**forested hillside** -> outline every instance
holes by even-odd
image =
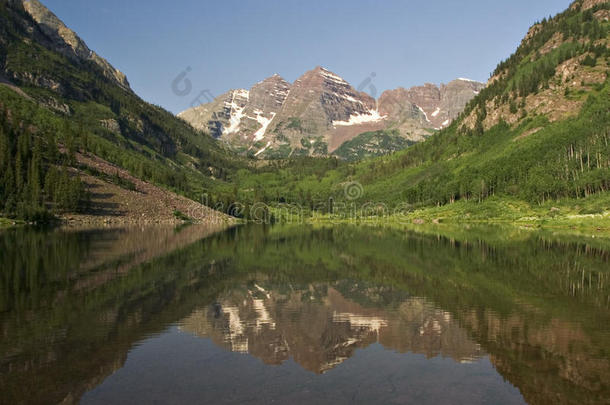
[[[67,143],[67,153],[61,154],[52,135],[34,135],[31,127],[16,119],[15,114],[5,108],[1,108],[0,115],[0,199],[3,203],[5,212],[15,214],[19,217],[38,221],[47,219],[50,211],[66,210],[75,211],[82,209],[87,202],[87,196],[79,177],[69,175],[68,167],[74,164],[74,143],[72,139]],[[0,89],[3,93],[8,90]]]
[[[609,1],[576,1],[567,11],[534,25],[515,53],[497,67],[488,86],[467,107],[463,114],[449,127],[424,142],[392,155],[340,167],[319,175],[303,174],[289,168],[280,173],[276,192],[290,200],[306,205],[311,201],[345,200],[344,185],[354,181],[363,185],[358,201],[385,203],[392,206],[407,202],[413,207],[439,206],[460,201],[482,201],[491,196],[505,197],[539,205],[549,200],[582,198],[597,193],[606,193],[610,187],[610,86],[608,75],[610,59]]]
[[[424,143],[391,158],[365,164],[359,167],[359,178],[371,188],[371,194],[383,197],[383,187],[391,183],[402,199],[414,204],[446,204],[461,199],[484,199],[489,196],[500,194],[540,203],[548,199],[578,198],[609,190],[610,183],[610,88],[608,77],[610,59],[608,14],[610,2],[575,2],[569,10],[535,25],[516,52],[498,66],[488,87],[471,102],[459,120],[448,129]]]
[[[460,201],[481,202],[492,196],[537,204],[560,199],[577,199],[607,192],[610,186],[610,88],[609,77],[610,2],[597,0],[578,0],[565,12],[535,24],[514,54],[498,65],[489,83],[450,126],[406,150],[374,159],[375,155],[394,150],[392,133],[370,133],[361,135],[336,152],[344,159],[368,159],[346,164],[335,157],[323,158],[302,157],[266,162],[254,162],[233,154],[204,132],[200,132],[162,108],[145,103],[126,86],[113,80],[99,63],[62,53],[56,39],[41,29],[17,0],[2,0],[0,6],[0,211],[3,216],[40,219],[52,213],[88,209],[88,188],[79,180],[83,174],[95,176],[127,190],[135,186],[123,176],[109,176],[83,164],[79,156],[97,156],[138,178],[195,199],[205,197],[204,204],[247,217],[248,210],[231,211],[235,203],[298,204],[309,209],[325,212],[332,210],[330,202],[383,203],[391,207],[406,203],[415,208],[447,205]],[[346,187],[355,183],[361,188],[354,194],[346,194]]]
[[[162,108],[144,102],[130,90],[110,79],[99,65],[91,61],[76,58],[58,51],[66,46],[43,30],[23,8],[20,1],[2,0],[0,5],[0,119],[2,124],[0,138],[0,202],[0,213],[27,218],[42,215],[47,211],[69,211],[87,206],[86,196],[79,183],[73,154],[79,152],[95,155],[129,171],[134,176],[196,199],[205,191],[213,202],[227,200],[230,188],[226,181],[231,172],[247,166],[247,162],[227,151],[206,134],[196,131],[189,125]],[[67,193],[63,189],[74,190]]]
[[[399,130],[383,130],[363,133],[350,140],[345,142],[333,152],[333,155],[348,161],[358,161],[367,158],[376,157],[390,154],[396,151],[405,149],[416,142],[407,139],[400,135]]]

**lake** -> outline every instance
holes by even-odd
[[[562,235],[522,228],[478,227],[441,227],[410,230],[347,226],[243,226],[220,232],[202,226],[74,230],[11,229],[0,232],[0,404],[272,403],[497,404],[610,404],[610,242],[600,237]]]

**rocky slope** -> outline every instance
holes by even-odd
[[[74,152],[81,152],[85,156],[103,160],[146,184],[153,184],[197,200],[202,196],[190,186],[195,183],[204,188],[210,198],[205,201],[211,205],[227,199],[229,192],[224,189],[229,172],[249,166],[247,161],[225,149],[210,137],[205,136],[164,109],[145,102],[132,91],[125,76],[89,48],[77,34],[65,26],[58,17],[36,0],[1,0],[0,7],[0,109],[4,117],[9,117],[15,128],[25,128],[16,136],[39,143],[43,153],[36,157],[40,170],[27,177],[27,171],[21,167],[22,175],[37,189],[46,188],[45,176],[49,168],[66,165],[72,175],[85,179],[85,175],[79,172],[81,163],[73,158]],[[19,204],[53,208],[55,214],[61,213],[49,204],[47,191],[31,201],[21,189],[24,185],[12,181],[2,191],[15,196]],[[121,208],[111,217],[130,222],[142,220],[142,216],[136,218],[134,210]],[[0,210],[4,216],[23,216],[25,212],[16,212],[15,204],[5,205],[3,196]],[[11,153],[0,173],[1,177],[16,170],[16,157]],[[172,220],[172,200],[175,196],[186,207],[192,207],[172,193],[162,214],[163,218]],[[155,209],[151,203],[149,220],[154,221]],[[80,201],[78,210],[86,212],[86,204]],[[120,189],[112,193],[117,198],[124,194]],[[93,213],[101,218],[105,215]]]
[[[249,90],[244,89],[232,90],[222,95],[212,102],[190,109],[178,115],[196,128],[207,131],[215,138],[222,137],[229,140],[234,140],[236,144],[260,141],[264,136],[268,126],[282,107],[291,85],[277,74],[256,84]]]
[[[468,102],[478,94],[484,88],[486,84],[467,79],[457,79],[446,85],[442,84],[438,86],[428,83],[422,86],[418,86],[408,89],[400,88],[383,92],[379,100],[379,109],[381,114],[387,117],[391,127],[398,128],[403,132],[415,134],[419,137],[428,134],[425,130],[430,128],[438,130],[445,128],[461,113]]]
[[[174,213],[180,212],[193,222],[219,226],[236,224],[235,219],[212,209],[200,203],[140,179],[132,175],[127,171],[94,155],[84,155],[77,152],[75,156],[78,163],[78,169],[73,170],[75,175],[79,176],[90,196],[88,211],[81,213],[71,213],[62,215],[62,219],[67,223],[75,226],[110,224],[120,225],[131,224],[180,224],[185,222]],[[121,179],[112,183],[108,178]],[[115,183],[120,182],[123,186]]]
[[[366,94],[358,91],[340,76],[319,66],[300,77],[291,85],[277,75],[257,84],[251,89],[232,90],[209,103],[188,110],[178,115],[199,129],[207,130],[212,136],[226,141],[238,150],[260,158],[279,158],[297,155],[325,155],[336,150],[344,143],[363,133],[387,129],[397,130],[402,137],[411,142],[421,141],[435,130],[445,127],[462,111],[465,105],[486,85],[465,79],[460,79],[439,87],[433,84],[407,89],[402,88],[384,92],[378,101]]]
[[[86,44],[75,32],[70,29],[54,14],[37,0],[23,0],[22,3],[25,10],[38,24],[41,29],[48,37],[52,39],[55,50],[72,59],[77,59],[81,61],[91,61],[100,67],[106,77],[124,89],[130,89],[130,86],[125,75],[117,69],[112,66],[109,62],[90,49]]]
[[[602,0],[576,0],[566,11],[551,19],[546,19],[532,26],[515,54],[498,66],[489,82],[488,88],[466,111],[465,119],[459,125],[464,130],[471,130],[477,127],[486,130],[503,121],[515,126],[527,119],[537,116],[545,116],[551,123],[574,117],[581,111],[586,99],[585,95],[602,85],[607,79],[610,64],[607,55],[610,41],[607,25],[610,18],[610,2]]]
[[[514,53],[498,65],[488,84],[466,107],[455,122],[429,140],[387,159],[359,166],[352,180],[360,182],[369,201],[400,202],[423,206],[450,206],[457,202],[466,206],[468,201],[482,202],[487,199],[515,199],[531,204],[543,205],[550,201],[591,197],[595,194],[604,195],[610,190],[610,79],[610,24],[609,20],[610,2],[578,0],[565,11],[534,25]],[[447,215],[459,220],[459,209],[447,208]],[[422,92],[421,103],[431,101],[431,92]],[[485,210],[484,216],[504,216],[505,212],[495,214]],[[595,214],[603,214],[607,209],[601,207]]]

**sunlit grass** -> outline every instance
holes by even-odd
[[[376,216],[368,215],[357,216],[345,215],[317,215],[306,218],[309,223],[361,223],[397,226],[415,224],[473,224],[480,223],[513,224],[519,226],[542,228],[561,228],[591,230],[601,233],[610,235],[610,195],[604,193],[581,199],[568,199],[548,202],[542,205],[532,204],[518,200],[496,197],[492,197],[480,203],[473,201],[463,201],[438,207],[430,207],[400,212],[388,212]]]

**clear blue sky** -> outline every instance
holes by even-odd
[[[572,0],[470,0],[466,1],[354,0],[214,0],[145,0],[42,0],[42,2],[83,38],[89,46],[126,74],[134,90],[144,99],[176,112],[186,109],[199,92],[208,88],[215,97],[232,88],[247,88],[276,72],[290,82],[319,64],[342,76],[356,87],[374,72],[373,83],[379,95],[385,89],[418,85],[425,82],[442,83],[462,76],[485,82],[497,64],[514,51],[530,26],[536,21],[566,9]],[[172,90],[173,79],[188,67],[192,69],[188,75],[194,89],[188,96],[177,96]]]

